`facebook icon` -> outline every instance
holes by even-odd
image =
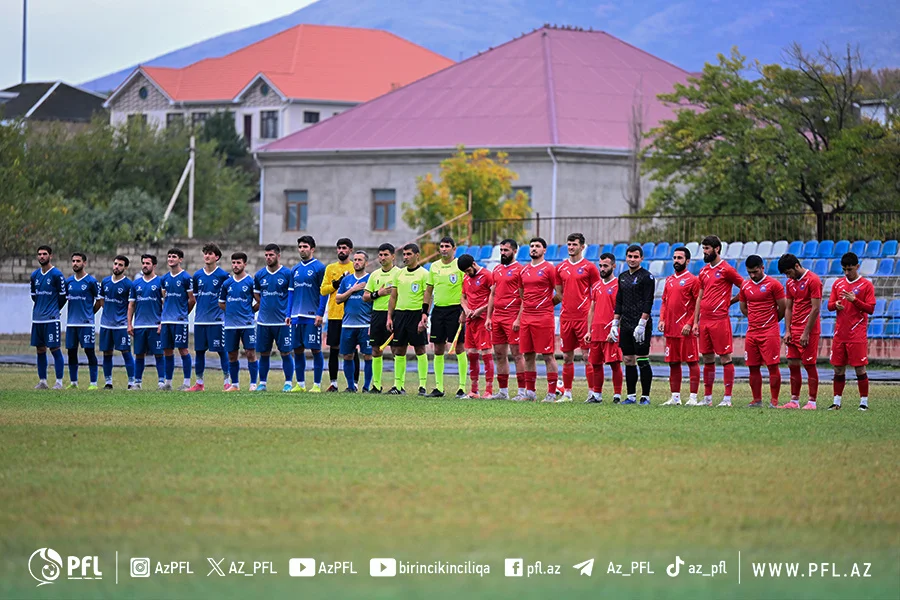
[[[505,576],[510,577],[519,577],[523,576],[523,558],[507,558],[505,561]]]

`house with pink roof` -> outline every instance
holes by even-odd
[[[327,241],[349,234],[359,246],[375,246],[386,241],[396,243],[416,236],[401,219],[402,205],[413,200],[417,176],[438,171],[440,161],[452,154],[458,145],[509,152],[510,166],[520,175],[516,185],[530,194],[533,210],[544,216],[622,215],[627,212],[625,190],[633,148],[631,132],[634,112],[641,113],[645,132],[674,113],[656,97],[688,79],[689,73],[603,32],[544,27],[355,107],[339,115],[262,147],[255,155],[261,167],[260,242],[293,243],[299,234],[310,232]]]

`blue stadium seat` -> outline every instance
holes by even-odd
[[[818,240],[811,240],[806,242],[803,246],[802,255],[803,258],[814,258],[818,256],[819,243]]]
[[[529,245],[520,245],[516,254],[516,261],[522,264],[526,264],[529,260]]]
[[[692,257],[698,257],[702,258],[702,249],[698,242],[689,242],[683,245],[690,251]]]
[[[831,318],[822,319],[821,326],[821,337],[826,338],[832,338],[834,335],[835,320]]]
[[[666,261],[663,268],[662,277],[668,277],[674,274],[674,264],[670,261]]]
[[[668,242],[661,242],[656,245],[653,253],[652,258],[658,260],[664,260],[669,258],[670,246]]]
[[[778,258],[774,258],[769,261],[766,270],[766,274],[772,276],[776,276],[780,275],[778,268]]]
[[[773,243],[770,255],[773,258],[777,258],[788,252],[789,244],[786,240],[778,240]]]
[[[851,245],[849,251],[854,253],[862,259],[866,251],[866,242],[863,240],[855,240]]]
[[[881,318],[873,319],[869,322],[867,334],[869,338],[881,338],[885,337],[886,319]]]
[[[652,242],[647,242],[642,245],[643,255],[645,259],[649,259],[653,256],[655,248],[655,244]]]
[[[800,262],[801,266],[805,269],[809,270],[813,270],[814,265],[815,263],[815,259],[801,259]]]
[[[812,269],[815,274],[821,277],[827,276],[829,263],[828,259],[820,258],[814,261],[813,269]]]
[[[885,335],[886,337],[895,339],[900,338],[900,319],[895,318],[888,321],[887,323]]]
[[[705,263],[701,260],[702,261],[692,261],[689,264],[689,271],[695,276],[699,274]]]
[[[741,277],[745,278],[745,279],[749,277],[745,262],[745,260],[739,260],[736,269]]]
[[[458,246],[457,246],[454,257],[458,258],[464,254],[467,253],[468,247],[469,246],[464,245]]]
[[[625,270],[628,268],[626,263],[623,261],[617,261],[615,265],[614,271],[614,275],[617,277]]]
[[[738,260],[736,259],[726,259],[725,262],[731,266],[731,267],[736,269],[737,268]]]
[[[599,258],[600,252],[600,247],[597,243],[588,245],[584,254],[584,258],[591,262],[597,262]]]
[[[871,277],[875,275],[877,271],[878,267],[878,263],[877,259],[861,259],[859,269],[859,274],[865,277]]]
[[[881,259],[877,270],[875,274],[877,276],[890,276],[894,269],[894,265],[895,261],[891,258],[885,258]]]
[[[887,303],[887,299],[881,298],[876,300],[874,311],[871,317],[881,317],[886,315]]]
[[[605,243],[601,250],[601,254],[606,253],[612,253],[614,248],[614,244],[607,243],[606,245]]]
[[[888,308],[886,313],[888,317],[896,318],[900,318],[900,298],[895,298],[889,303]]]
[[[840,240],[835,243],[832,253],[832,258],[840,258],[846,253],[850,251],[850,244],[849,240]]]
[[[758,243],[757,250],[755,253],[763,258],[768,258],[772,256],[773,241],[765,240]]]
[[[476,245],[472,245],[474,246],[469,246],[467,249],[467,253],[471,255],[477,260],[478,260],[481,252],[481,247]]]
[[[867,258],[879,258],[881,254],[882,244],[881,240],[872,240],[867,244],[865,248],[865,252],[864,256]]]
[[[653,260],[649,262],[649,267],[647,267],[651,274],[656,278],[663,277],[663,273],[667,263],[667,261],[659,260]]]
[[[830,263],[828,275],[835,276],[842,275],[843,273],[841,262],[840,258],[834,258]]]
[[[896,260],[895,263],[893,273],[894,276],[900,276],[900,260]]]
[[[779,322],[780,335],[783,337],[785,334],[786,327],[785,322],[783,319]]]
[[[659,298],[654,299],[651,311],[651,316],[659,317],[661,309],[662,302],[663,301]]]
[[[883,257],[893,257],[898,255],[898,250],[900,250],[900,243],[898,243],[898,240],[888,240],[883,243],[881,255]]]
[[[547,248],[545,254],[544,259],[551,262],[557,260],[557,255],[559,251],[559,245],[555,244],[550,244]]]
[[[479,262],[489,260],[493,251],[493,246],[486,245],[481,248],[480,256],[476,258]]]
[[[739,318],[743,317],[740,308],[740,302],[732,304],[729,309],[729,315],[732,317]]]
[[[617,261],[624,261],[628,244],[624,243],[616,244],[613,250],[613,253]]]
[[[816,256],[819,258],[831,258],[834,251],[834,241],[830,240],[824,240],[818,244]],[[810,243],[809,241],[807,245]]]
[[[650,261],[645,260],[641,262],[641,267],[645,269],[646,270],[650,271],[651,267],[651,265]]]
[[[742,337],[746,336],[748,325],[747,319],[742,319],[735,321],[733,328],[733,335],[738,337]]]
[[[803,241],[799,240],[795,240],[790,243],[787,249],[786,253],[792,254],[800,258],[804,257],[803,249],[804,245]]]

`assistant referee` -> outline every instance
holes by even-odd
[[[419,382],[418,395],[425,396],[428,366],[426,351],[427,337],[427,323],[432,293],[427,289],[428,271],[418,265],[420,251],[416,244],[410,243],[402,247],[402,256],[405,267],[397,272],[394,278],[388,305],[387,328],[393,335],[392,348],[395,366],[395,382],[388,394],[396,395],[405,394],[406,354],[409,345],[412,345],[417,356],[417,367]]]
[[[388,307],[394,280],[400,269],[394,266],[395,248],[391,243],[382,243],[378,249],[378,259],[382,267],[371,273],[364,292],[363,301],[372,303],[372,317],[370,323],[370,342],[373,354],[373,378],[369,393],[379,394],[382,390],[383,356],[382,346],[386,344],[391,335],[387,328]]]
[[[650,339],[652,330],[651,313],[654,295],[655,281],[650,272],[642,267],[643,253],[641,246],[634,244],[626,249],[626,262],[629,268],[619,276],[615,313],[609,338],[612,342],[618,339],[626,368],[625,372],[627,397],[621,404],[635,404],[636,388],[639,369],[642,390],[640,405],[649,405],[652,379],[652,372],[649,360]]]

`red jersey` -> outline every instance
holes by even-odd
[[[546,261],[542,261],[536,265],[528,264],[523,267],[520,275],[523,292],[523,322],[535,322],[553,318],[554,312],[553,298],[558,281],[556,270],[552,264]]]
[[[743,285],[739,293],[739,299],[747,304],[748,334],[772,334],[779,335],[779,324],[777,300],[785,299],[785,291],[781,283],[769,276],[765,276],[758,283],[749,278]]]
[[[462,291],[466,298],[467,304],[470,310],[475,310],[487,305],[491,290],[493,280],[491,272],[484,268],[480,268],[474,277],[467,275],[464,278]],[[482,313],[482,318],[486,317],[486,313]]]
[[[812,298],[822,299],[823,287],[820,278],[810,270],[807,270],[799,280],[788,279],[786,283],[786,297],[793,301],[792,308],[792,318],[789,324],[792,334],[801,335],[807,325],[812,309]],[[813,324],[810,335],[818,335],[820,331],[820,323],[818,317]]]
[[[520,294],[522,265],[516,262],[506,265],[501,264],[494,267],[492,274],[494,301],[492,319],[512,322],[517,318],[521,302]]]
[[[665,337],[683,337],[682,330],[685,325],[693,325],[693,318],[700,289],[700,281],[686,269],[679,275],[674,275],[667,277],[663,292],[660,319],[665,323]]]
[[[700,309],[700,318],[712,320],[729,318],[730,301],[732,297],[732,286],[742,287],[744,280],[726,261],[722,260],[714,267],[708,264],[702,268],[698,277],[703,294]]]
[[[600,281],[599,269],[592,263],[583,258],[575,264],[568,259],[562,262],[556,269],[558,279],[562,286],[562,302],[561,319],[581,321],[586,320],[593,286]]]
[[[592,287],[592,299],[594,306],[593,322],[591,324],[591,336],[593,342],[597,342],[606,341],[609,335],[612,323],[615,313],[616,301],[618,290],[618,278],[614,277],[606,284],[601,280]]]
[[[837,311],[837,315],[834,335],[835,341],[848,342],[867,342],[867,336],[868,316],[874,312],[876,299],[873,284],[860,276],[854,282],[849,282],[846,277],[839,279],[834,283],[828,303],[829,310],[835,310],[835,305],[839,300],[842,304],[843,310]],[[856,296],[856,300],[852,302],[842,299],[841,295],[845,290]]]

